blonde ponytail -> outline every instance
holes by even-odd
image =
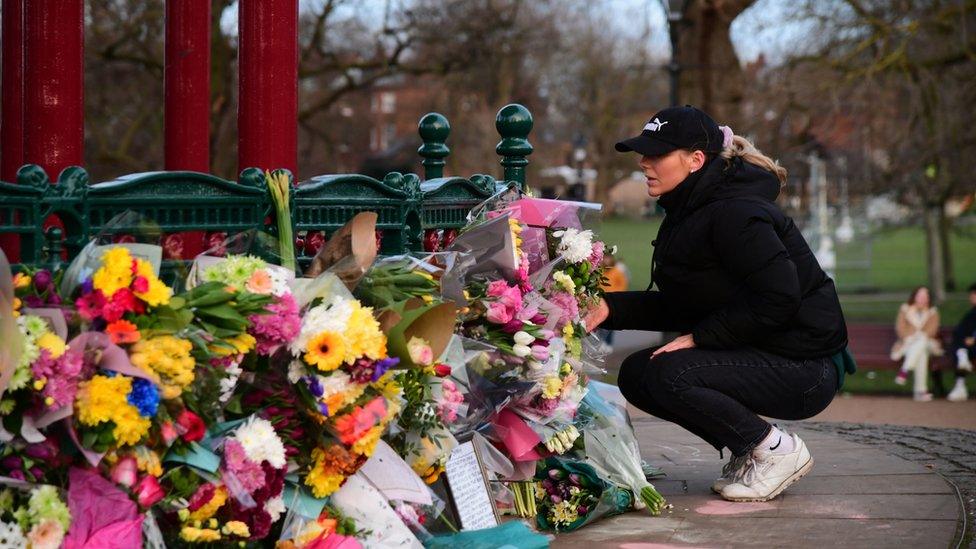
[[[735,157],[741,157],[745,161],[754,164],[775,174],[780,181],[781,185],[785,185],[787,177],[787,170],[776,161],[765,155],[751,142],[747,139],[738,135],[733,135],[730,145],[724,148],[720,155],[724,159],[729,160]]]

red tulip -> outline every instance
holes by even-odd
[[[137,462],[135,458],[131,456],[126,456],[119,460],[112,468],[110,474],[111,480],[115,483],[129,488],[136,484],[138,472]]]
[[[445,364],[437,364],[434,368],[435,374],[439,377],[445,377],[450,375],[452,370],[450,366]]]
[[[155,476],[150,475],[145,475],[139,481],[134,490],[137,497],[137,502],[144,508],[149,508],[164,497],[165,493]]]

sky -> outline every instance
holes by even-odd
[[[744,64],[754,60],[762,53],[770,63],[781,60],[796,38],[797,32],[789,30],[791,26],[781,23],[788,14],[790,2],[782,0],[759,0],[737,18],[731,27],[731,37],[739,59]],[[637,38],[643,35],[649,25],[651,30],[649,47],[652,53],[663,58],[671,54],[665,13],[661,0],[597,0],[603,3],[620,33]],[[395,6],[406,0],[353,0],[344,9],[363,9],[375,12],[375,20],[380,23],[388,1]],[[236,2],[223,13],[222,26],[227,34],[236,34],[237,8]],[[299,0],[299,10],[319,4],[324,0]]]

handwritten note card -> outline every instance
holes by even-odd
[[[484,474],[473,445],[470,441],[454,447],[446,466],[446,473],[448,482],[461,523],[463,530],[473,530],[493,527],[498,524],[493,505]]]

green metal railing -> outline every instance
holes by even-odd
[[[160,245],[170,235],[194,231],[220,235],[221,240],[254,228],[274,233],[274,207],[261,170],[253,168],[244,169],[236,183],[203,173],[179,171],[138,173],[91,185],[86,170],[70,166],[52,183],[40,167],[26,164],[18,172],[16,183],[0,182],[0,233],[18,234],[20,241],[20,265],[41,265],[73,258],[94,236],[113,236],[123,240],[133,227],[109,225],[110,221],[125,212],[133,212],[140,219],[151,221],[150,226],[139,226],[140,240],[155,239]],[[417,153],[423,158],[424,179],[414,174],[389,173],[382,181],[358,174],[318,175],[291,188],[292,225],[296,239],[296,257],[306,265],[321,243],[356,214],[368,210],[378,213],[377,229],[381,253],[391,255],[443,245],[466,221],[468,211],[507,184],[525,185],[525,170],[532,147],[527,140],[533,121],[527,108],[510,104],[499,111],[495,125],[502,138],[496,149],[504,172],[500,180],[481,174],[467,178],[442,176],[450,150],[446,143],[451,129],[446,117],[432,112],[421,119],[418,130],[423,142]],[[44,229],[45,220],[57,215],[65,229]],[[163,265],[168,270],[183,260],[171,255]]]

